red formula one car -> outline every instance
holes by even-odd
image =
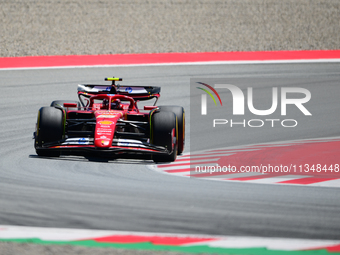
[[[82,84],[78,85],[78,95],[79,101],[52,101],[51,106],[39,108],[36,129],[34,136],[36,153],[40,156],[48,156],[57,157],[61,154],[77,155],[94,154],[103,156],[114,157],[150,158],[157,162],[175,161],[177,154],[183,153],[185,138],[185,115],[183,107],[177,106],[155,106],[160,95],[160,87],[142,86],[125,86],[115,85],[116,80],[121,82],[122,78],[105,78],[106,81],[111,81],[112,85],[98,85]],[[144,111],[140,111],[137,106],[137,101],[156,99],[153,106],[144,106]]]

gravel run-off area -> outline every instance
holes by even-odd
[[[179,52],[257,51],[292,50],[335,49],[340,49],[340,0],[195,0],[150,0],[146,1],[136,0],[6,0],[0,0],[1,11],[0,16],[0,56],[72,55],[132,53]]]

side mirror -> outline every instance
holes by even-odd
[[[63,106],[67,108],[76,108],[79,106],[75,103],[64,103]]]
[[[156,109],[159,107],[157,106],[144,106],[144,110],[151,110]]]

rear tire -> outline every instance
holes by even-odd
[[[183,107],[177,106],[159,106],[159,110],[162,111],[169,111],[173,112],[177,116],[178,126],[178,139],[177,144],[178,146],[177,151],[178,155],[182,154],[184,150],[185,142],[185,112]]]
[[[171,162],[176,160],[177,154],[177,141],[173,138],[177,137],[177,120],[176,115],[172,112],[157,111],[151,116],[152,134],[152,144],[162,146],[172,153],[168,155],[159,155],[155,154],[153,157],[154,162]]]
[[[60,152],[43,148],[41,147],[45,144],[51,142],[58,141],[62,139],[64,130],[63,113],[61,110],[53,107],[43,107],[38,111],[37,129],[35,139],[35,145],[36,153],[40,156],[47,156],[56,157],[60,156]]]

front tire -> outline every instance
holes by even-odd
[[[177,154],[177,143],[176,139],[177,135],[177,120],[176,115],[172,112],[167,112],[157,111],[151,116],[151,121],[152,129],[151,127],[152,134],[151,138],[153,144],[165,147],[171,153],[168,155],[159,155],[155,154],[153,157],[154,162],[171,162],[176,160]]]
[[[38,113],[37,128],[35,138],[35,145],[36,153],[40,156],[47,156],[56,157],[60,156],[60,152],[43,148],[43,145],[47,143],[58,141],[62,139],[64,130],[63,113],[61,110],[53,107],[42,107]]]
[[[179,106],[159,106],[159,110],[162,111],[169,111],[173,112],[177,116],[178,126],[178,139],[177,143],[178,147],[177,150],[178,155],[182,154],[184,150],[185,140],[185,112],[183,107]]]

